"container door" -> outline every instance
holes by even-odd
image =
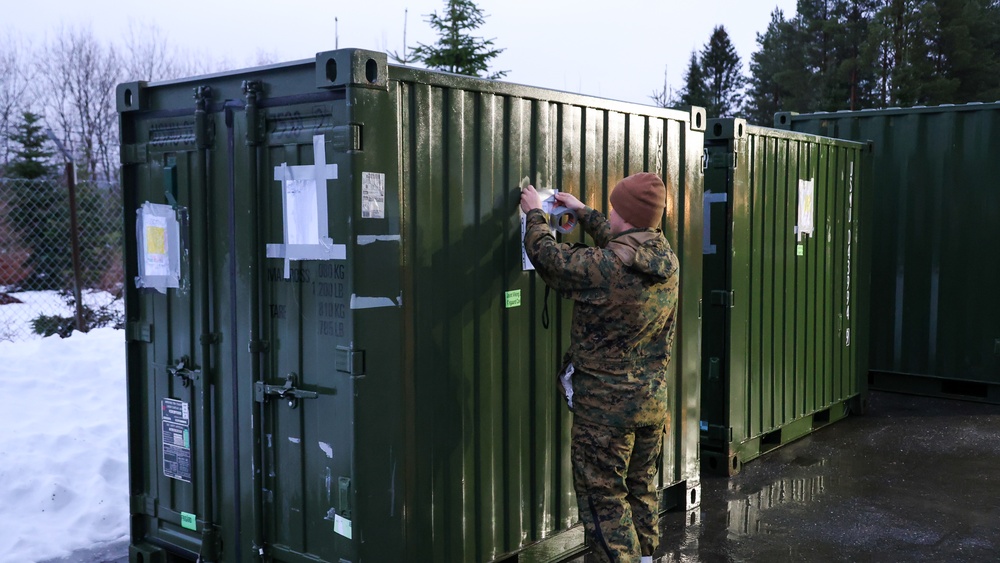
[[[261,284],[263,337],[267,347],[262,366],[262,379],[255,384],[255,397],[261,411],[260,441],[262,452],[261,497],[265,554],[278,561],[337,561],[355,559],[353,552],[353,394],[351,335],[350,271],[346,240],[351,206],[346,161],[335,161],[343,152],[334,151],[331,136],[334,104],[322,103],[267,110],[267,138],[262,160],[258,199],[262,242],[266,247]]]
[[[123,173],[127,265],[126,304],[128,323],[128,388],[130,439],[130,497],[133,540],[172,546],[171,550],[211,560],[216,558],[216,493],[213,476],[212,382],[217,367],[212,355],[212,314],[210,307],[212,258],[205,241],[210,187],[204,165],[210,151],[203,122],[191,118],[196,112],[193,103],[189,112],[178,112],[178,117],[143,118],[138,114],[123,114]]]
[[[724,452],[728,439],[728,354],[729,312],[733,298],[730,276],[732,225],[731,201],[732,197],[734,155],[732,146],[733,140],[706,143],[707,168],[705,172],[703,252],[703,364],[702,411],[701,430],[702,442],[721,446]],[[705,460],[711,470],[723,470],[727,461],[703,452]]]

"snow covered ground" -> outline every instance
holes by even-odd
[[[93,550],[109,545],[122,546],[128,535],[128,470],[124,331],[101,327],[66,339],[33,337],[16,341],[0,341],[0,524],[0,562],[33,562],[66,557],[80,549]]]

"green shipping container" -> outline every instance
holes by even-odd
[[[873,242],[870,387],[875,389],[1000,403],[1000,296],[988,289],[1000,281],[1000,262],[992,254],[1000,245],[1000,193],[995,182],[1000,175],[1000,103],[972,104],[808,114],[778,113],[774,121],[778,127],[850,139],[875,141]]]
[[[863,410],[867,394],[867,217],[871,151],[865,144],[748,125],[744,119],[710,119],[705,137],[706,152],[703,292],[705,297],[703,339],[701,440],[703,469],[735,475],[745,462],[851,413]]]
[[[567,343],[571,303],[544,297],[544,284],[522,261],[518,183],[526,175],[538,186],[568,191],[606,211],[610,186],[629,173],[648,169],[662,176],[668,188],[666,235],[682,259],[680,318],[669,382],[671,419],[659,479],[663,507],[693,508],[700,502],[698,470],[703,110],[668,110],[390,65],[383,53],[339,49],[306,61],[161,83],[129,83],[118,86],[126,225],[132,563],[195,558],[205,561],[551,561],[581,552],[582,547],[568,450],[571,417],[556,389],[556,370]]]

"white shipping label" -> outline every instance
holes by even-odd
[[[372,218],[381,219],[385,217],[385,174],[369,172],[362,172],[362,218]]]
[[[814,179],[807,180],[799,180],[798,187],[798,229],[799,241],[804,234],[813,235],[814,231]]]
[[[319,244],[319,221],[318,217],[316,181],[312,179],[299,180],[287,179],[283,182],[285,191],[286,215],[285,220],[288,231],[288,239],[285,244]]]
[[[337,514],[334,519],[334,531],[339,534],[349,539],[352,539],[352,522],[349,520]]]

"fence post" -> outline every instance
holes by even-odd
[[[78,331],[85,332],[86,326],[83,314],[83,308],[81,291],[82,283],[81,263],[79,245],[79,235],[77,223],[77,213],[75,175],[73,157],[66,149],[63,144],[50,128],[46,128],[46,134],[55,144],[66,160],[65,170],[69,199],[71,248],[73,271],[73,290],[75,305],[75,323]]]
[[[72,160],[68,160],[65,166],[69,198],[71,241],[73,272],[73,289],[75,304],[75,318],[77,331],[86,332],[86,326],[84,317],[81,291],[82,283],[82,270],[80,254],[79,236],[77,218],[76,190],[74,165]]]

